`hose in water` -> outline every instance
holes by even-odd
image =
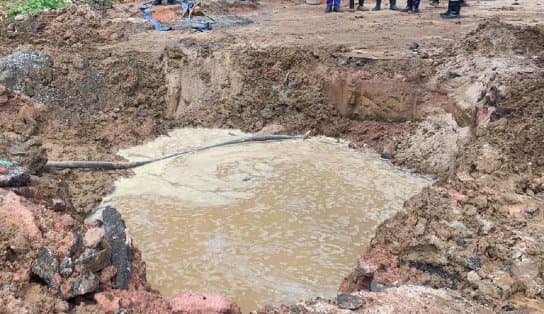
[[[226,142],[205,146],[190,150],[179,152],[153,159],[141,161],[129,162],[118,162],[96,161],[76,161],[72,160],[64,161],[48,161],[45,167],[52,168],[74,169],[79,168],[106,170],[112,170],[136,168],[144,165],[188,154],[202,151],[214,148],[252,142],[278,141],[298,139],[304,139],[308,138],[310,132],[308,132],[304,135],[295,136],[281,135],[273,135],[253,136],[231,140]]]

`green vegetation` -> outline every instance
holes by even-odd
[[[21,0],[19,1],[3,1],[2,6],[6,8],[7,13],[8,17],[13,17],[17,15],[31,13],[40,11],[48,9],[55,9],[62,8],[66,6],[66,0]]]

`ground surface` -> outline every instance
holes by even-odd
[[[342,281],[341,290],[354,295],[340,298],[337,305],[318,300],[264,311],[337,311],[348,306],[363,311],[411,311],[398,299],[412,300],[413,310],[426,303],[430,310],[448,312],[448,307],[463,311],[509,311],[542,310],[544,241],[542,237],[544,145],[543,122],[544,4],[525,0],[514,6],[511,1],[471,1],[458,21],[443,21],[437,16],[443,9],[422,4],[423,14],[413,15],[389,11],[325,14],[322,7],[291,2],[241,3],[214,2],[203,7],[219,21],[212,32],[194,32],[185,28],[165,33],[154,32],[142,20],[136,3],[117,4],[104,15],[76,7],[21,18],[0,27],[0,84],[9,89],[0,88],[0,159],[19,160],[33,177],[19,177],[1,185],[17,194],[0,190],[0,213],[2,217],[1,247],[2,311],[40,311],[46,303],[49,311],[112,311],[120,307],[140,311],[187,311],[207,307],[236,312],[236,307],[218,296],[207,304],[197,295],[183,295],[164,301],[145,284],[145,267],[130,244],[121,244],[106,235],[123,231],[113,214],[102,217],[103,222],[84,225],[81,218],[92,210],[110,189],[115,178],[127,172],[53,171],[44,169],[45,158],[113,160],[118,148],[134,145],[177,126],[233,127],[253,131],[270,128],[295,133],[311,132],[352,139],[355,147],[369,146],[398,164],[437,177],[437,183],[406,203],[405,210],[379,228],[368,252],[364,252],[355,270]],[[106,229],[103,242],[75,245],[93,227]],[[132,273],[119,271],[124,260],[111,252],[132,252]],[[57,260],[67,266],[66,257],[80,262],[74,271],[43,266]],[[129,276],[128,292],[119,290],[125,275]],[[16,171],[3,167],[0,176]],[[85,263],[90,255],[100,264]]]

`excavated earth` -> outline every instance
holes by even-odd
[[[436,182],[408,201],[397,215],[383,223],[350,274],[338,273],[339,293],[337,300],[310,299],[291,305],[261,307],[259,313],[418,312],[544,312],[544,25],[540,24],[544,8],[533,2],[514,7],[509,0],[475,2],[463,11],[465,17],[456,22],[437,19],[439,9],[424,6],[420,16],[388,11],[323,15],[320,7],[291,2],[239,3],[215,2],[203,8],[217,17],[217,28],[210,32],[194,32],[184,28],[168,33],[155,33],[141,18],[136,3],[120,3],[103,13],[76,6],[28,16],[4,23],[0,29],[0,160],[16,161],[20,166],[0,163],[0,312],[113,313],[137,312],[239,313],[236,304],[217,294],[180,292],[168,300],[150,287],[145,278],[145,264],[118,211],[106,206],[96,218],[84,220],[112,189],[114,180],[130,171],[53,170],[45,167],[47,160],[121,160],[116,152],[184,126],[236,128],[251,132],[306,133],[351,139],[353,149],[372,148],[397,165],[436,177]],[[154,11],[166,21],[176,13],[159,7]]]

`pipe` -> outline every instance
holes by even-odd
[[[252,136],[228,141],[226,142],[204,146],[199,148],[181,152],[179,152],[153,159],[141,161],[129,162],[118,162],[96,161],[77,161],[73,160],[61,161],[48,161],[46,167],[51,168],[74,169],[78,169],[83,168],[87,169],[108,170],[127,169],[139,167],[148,164],[188,154],[202,151],[214,148],[252,142],[279,141],[297,139],[308,139],[310,132],[309,130],[307,133],[301,136],[277,135]]]

